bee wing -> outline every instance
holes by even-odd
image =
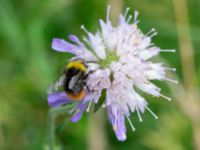
[[[79,79],[81,75],[81,73],[78,73],[78,74],[72,77],[69,83],[68,87],[69,89],[73,89],[75,86],[75,84],[77,84]]]
[[[48,87],[47,92],[48,93],[57,92],[55,91],[60,91],[64,85],[65,78],[66,78],[64,74],[60,77],[60,78]]]

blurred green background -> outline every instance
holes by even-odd
[[[135,113],[132,119],[137,131],[132,133],[128,123],[127,125],[128,133],[128,139],[122,143],[117,140],[107,119],[106,113],[101,111],[94,115],[85,113],[83,118],[76,124],[68,122],[63,131],[56,134],[56,141],[63,149],[76,150],[80,149],[99,150],[103,149],[112,150],[116,149],[123,150],[189,150],[200,149],[200,106],[199,102],[200,70],[200,0],[109,0],[15,0],[0,0],[0,90],[0,150],[33,150],[48,149],[48,106],[46,98],[46,88],[59,76],[61,69],[70,55],[54,52],[51,48],[51,41],[53,37],[67,38],[68,34],[76,34],[80,37],[85,34],[81,31],[80,27],[83,23],[89,31],[95,32],[98,27],[98,19],[101,18],[105,19],[107,5],[111,3],[112,20],[116,20],[118,12],[124,11],[127,6],[131,8],[131,14],[135,9],[140,12],[140,20],[139,27],[146,33],[153,27],[160,33],[153,40],[154,43],[164,49],[177,49],[177,53],[173,54],[164,53],[160,56],[171,66],[177,68],[177,73],[172,74],[173,78],[180,80],[178,85],[164,82],[156,84],[161,86],[164,94],[168,95],[174,99],[170,102],[149,96],[145,96],[148,100],[151,109],[159,116],[159,120],[156,120],[147,112],[142,116],[144,121],[140,123]],[[57,117],[57,125],[65,119],[68,115],[62,114]]]

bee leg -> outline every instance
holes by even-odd
[[[83,80],[85,80],[89,75],[90,74],[96,72],[94,71],[90,71],[84,76]]]
[[[84,83],[87,91],[90,92],[95,92],[95,90],[91,90],[86,83]]]
[[[84,83],[86,88],[88,92],[92,92],[89,88],[87,84],[85,83]]]

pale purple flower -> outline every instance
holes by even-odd
[[[75,112],[71,119],[74,122],[78,121],[81,117],[83,112],[90,110],[91,103],[98,103],[103,90],[107,91],[103,107],[107,108],[108,118],[119,141],[124,141],[126,138],[126,133],[125,120],[128,120],[133,131],[136,131],[130,119],[131,113],[136,112],[141,122],[142,120],[141,113],[144,113],[146,109],[157,119],[158,117],[149,109],[147,101],[134,89],[137,88],[144,92],[156,97],[161,97],[170,100],[172,99],[162,94],[161,93],[161,89],[150,81],[153,80],[167,80],[175,83],[178,82],[166,77],[166,70],[170,70],[175,71],[175,69],[164,67],[163,63],[152,63],[151,58],[157,55],[161,52],[175,52],[175,50],[163,50],[153,44],[151,38],[158,33],[152,28],[149,33],[144,34],[138,27],[138,12],[136,11],[132,21],[132,16],[128,14],[129,8],[126,9],[125,14],[119,16],[119,21],[117,26],[113,26],[109,18],[110,7],[108,5],[108,9],[106,22],[100,19],[100,30],[94,34],[86,30],[84,26],[80,26],[87,34],[82,43],[75,35],[70,35],[70,39],[74,44],[67,42],[62,39],[54,38],[52,44],[52,48],[57,51],[70,53],[74,54],[75,57],[83,59],[88,65],[88,72],[90,72],[86,80],[86,84],[89,89],[87,96],[80,102],[78,102],[74,109]],[[64,103],[71,103],[67,96],[63,99],[63,95],[58,93],[52,93],[48,98],[49,104],[53,106],[58,106]]]

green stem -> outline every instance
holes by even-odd
[[[65,112],[69,113],[69,112],[72,108],[73,106],[74,108],[74,104],[70,104],[72,105],[68,105],[56,108],[52,108],[49,110],[49,114],[48,125],[49,127],[48,128],[49,132],[48,130],[49,136],[49,148],[50,150],[54,150],[55,148],[55,143],[56,145],[55,140],[55,120],[57,115],[63,113],[67,113]]]
[[[55,131],[54,133],[55,125],[55,116],[50,109],[49,114],[49,133],[48,131],[49,135],[49,148],[50,150],[54,150],[55,142]]]

